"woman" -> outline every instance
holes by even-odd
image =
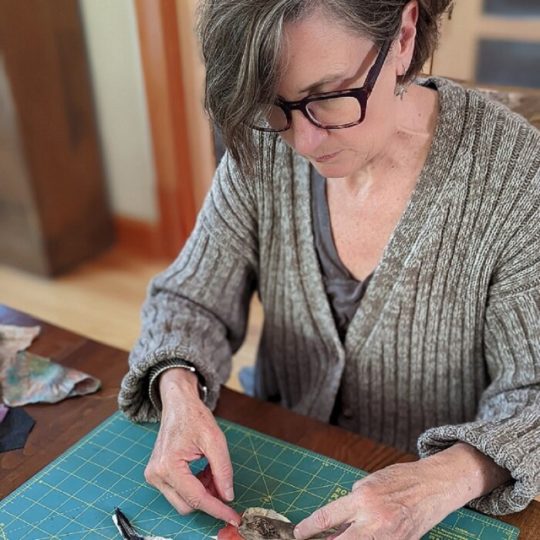
[[[207,0],[201,10],[200,34],[207,70],[207,108],[222,130],[227,150],[192,235],[176,262],[153,281],[143,312],[143,333],[132,354],[120,397],[121,408],[134,420],[161,420],[160,432],[145,476],[183,514],[197,508],[233,523],[240,518],[224,501],[233,501],[233,474],[225,440],[210,412],[228,375],[231,355],[243,341],[250,296],[257,290],[266,316],[255,370],[257,395],[408,451],[417,451],[424,460],[388,467],[356,483],[351,494],[322,508],[297,526],[297,539],[334,526],[352,524],[339,538],[418,538],[459,506],[468,505],[496,515],[522,510],[540,488],[540,233],[540,136],[522,119],[476,93],[442,79],[414,80],[436,43],[437,23],[451,0]],[[189,473],[188,462],[203,455],[209,460],[213,477],[204,485]]]

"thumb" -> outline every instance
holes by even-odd
[[[204,453],[208,460],[212,474],[215,486],[220,496],[223,500],[230,501],[234,500],[233,477],[233,469],[225,437],[221,432],[221,437],[216,438],[211,442],[210,446]]]

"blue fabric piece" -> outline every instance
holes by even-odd
[[[0,452],[5,452],[16,449],[23,448],[35,422],[29,414],[25,412],[23,408],[11,408],[8,412],[4,420],[0,425]]]

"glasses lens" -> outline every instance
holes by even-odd
[[[362,110],[359,100],[354,97],[345,96],[327,99],[321,99],[310,102],[307,106],[308,112],[313,120],[323,127],[330,128],[344,126],[350,124],[354,124],[359,122],[362,116]]]
[[[288,120],[283,110],[278,105],[271,105],[266,109],[261,111],[255,119],[253,126],[254,128],[269,131],[281,131],[287,128]]]

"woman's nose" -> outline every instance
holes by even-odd
[[[290,135],[291,139],[290,143],[296,151],[302,155],[311,156],[315,153],[314,152],[328,135],[327,130],[318,127],[308,120],[301,111],[293,111],[293,115],[292,124],[290,130]]]

